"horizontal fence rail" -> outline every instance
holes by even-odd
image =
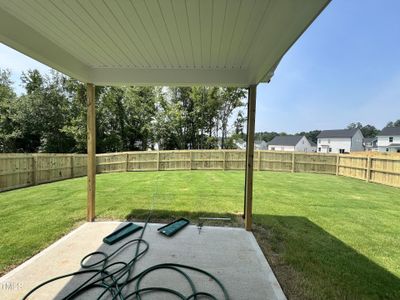
[[[355,156],[346,155],[268,151],[257,150],[254,157],[254,171],[274,171],[330,174],[356,178],[371,182],[400,187],[400,158],[363,156],[359,154]],[[97,173],[104,173],[138,171],[198,170],[245,170],[245,151],[241,150],[178,150],[176,151],[152,151],[97,154],[96,158],[97,168]],[[86,176],[86,170],[87,158],[85,154],[0,154],[0,191],[4,191],[24,187],[66,179]]]

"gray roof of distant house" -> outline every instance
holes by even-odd
[[[349,129],[331,130],[325,130],[321,132],[318,136],[318,138],[351,138],[355,135],[358,130],[357,128],[353,129]]]
[[[400,127],[387,127],[383,129],[378,135],[379,136],[387,136],[396,135],[400,135]]]
[[[309,141],[311,145],[311,146],[315,147],[318,145],[312,141]]]
[[[301,140],[303,136],[292,135],[288,135],[286,136],[277,136],[272,139],[268,144],[268,145],[272,145],[291,146],[295,146]]]

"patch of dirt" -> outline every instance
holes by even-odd
[[[284,242],[275,236],[274,232],[256,224],[253,224],[253,233],[256,239],[275,275],[283,291],[288,299],[309,299],[302,283],[304,280],[302,274],[294,270],[289,264],[285,263],[283,256],[285,251]]]

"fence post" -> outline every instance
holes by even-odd
[[[190,162],[189,166],[190,168],[188,169],[192,170],[192,161],[193,159],[192,154],[192,150],[189,150],[190,156]]]
[[[340,160],[340,156],[341,155],[337,154],[336,165],[336,176],[340,175],[339,174]]]
[[[366,182],[370,182],[371,174],[371,164],[372,160],[371,157],[368,157],[367,159],[367,163],[366,178]]]
[[[73,178],[74,178],[74,154],[71,154],[70,159],[70,165],[71,173],[70,177]]]
[[[293,152],[292,155],[292,170],[291,170],[293,174],[295,171],[295,152]]]
[[[32,185],[36,185],[37,183],[37,157],[34,155],[32,155]]]
[[[222,150],[223,152],[223,158],[224,156],[223,165],[223,169],[225,172],[226,168],[226,150]]]
[[[157,171],[161,170],[160,169],[160,150],[158,150],[157,155]]]
[[[261,169],[261,150],[258,150],[258,171],[262,170]]]
[[[129,153],[127,153],[126,156],[126,164],[125,171],[128,172],[129,168]]]

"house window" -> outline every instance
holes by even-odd
[[[389,152],[389,148],[386,148],[386,152]]]
[[[271,150],[274,151],[275,151],[275,147],[271,147]]]
[[[332,152],[332,148],[329,148],[329,152]]]
[[[345,153],[345,149],[339,149],[339,153],[344,154]]]
[[[393,137],[389,137],[389,142],[392,143],[393,141]]]
[[[318,152],[321,152],[321,147],[319,147],[318,150]]]

